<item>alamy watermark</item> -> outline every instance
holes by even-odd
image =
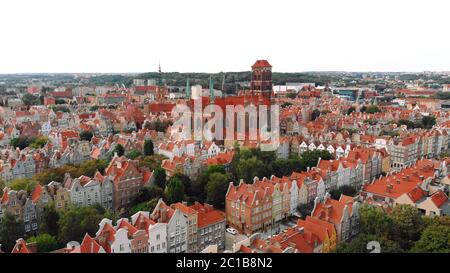
[[[202,99],[195,99],[193,110],[185,104],[177,104],[172,110],[171,114],[174,119],[174,123],[172,126],[172,131],[179,132],[175,135],[176,140],[189,140],[193,139],[198,141],[205,140],[211,141],[215,140],[236,141],[257,141],[260,145],[260,149],[264,151],[272,151],[278,148],[280,135],[279,104],[270,105],[270,109],[267,105],[258,105],[258,107],[252,104],[245,105],[225,105],[225,109],[215,104],[210,104],[203,108]]]

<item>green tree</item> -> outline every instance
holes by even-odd
[[[130,215],[132,215],[140,211],[149,211],[150,213],[153,211],[157,204],[159,200],[159,198],[153,198],[148,201],[140,203],[130,209]]]
[[[83,162],[82,164],[78,166],[74,166],[75,169],[71,172],[72,177],[78,177],[82,175],[85,175],[90,177],[94,176],[97,171],[98,171],[103,174],[105,170],[109,163],[106,160],[102,159],[91,159],[93,160],[88,160]]]
[[[225,208],[225,196],[229,185],[230,179],[230,175],[216,172],[210,175],[206,188],[207,196],[207,203],[214,205],[216,207],[221,208]]]
[[[112,216],[108,213],[102,213],[97,207],[93,206],[79,207],[72,206],[60,213],[60,218],[58,222],[59,227],[58,240],[61,243],[66,243],[70,241],[76,241],[80,242],[84,238],[85,233],[94,234],[98,229],[98,223],[104,218],[109,218]]]
[[[37,245],[37,251],[40,253],[47,253],[57,249],[59,246],[56,237],[46,233],[42,233],[36,237],[31,237],[26,241],[29,243],[36,243]]]
[[[450,253],[450,224],[445,225],[441,224],[431,224],[430,226],[426,227],[423,231],[419,240],[417,241],[412,249],[412,252],[431,253]]]
[[[238,179],[242,179],[247,183],[252,183],[255,176],[262,176],[260,175],[266,173],[266,167],[264,163],[260,160],[258,160],[255,156],[247,159],[241,159],[237,164],[236,168],[236,172]]]
[[[89,131],[82,131],[80,134],[80,139],[83,140],[87,141],[91,141],[91,140],[93,137],[93,133]]]
[[[3,180],[3,179],[0,178],[0,196],[4,195],[3,194],[3,189],[4,189],[6,184],[5,183]]]
[[[2,250],[6,252],[11,252],[11,251],[15,244],[17,239],[23,237],[25,233],[24,229],[24,225],[22,220],[18,219],[12,214],[10,212],[6,211],[3,217],[2,222],[0,225],[0,241],[2,244]]]
[[[161,168],[162,167],[157,167],[153,172],[154,180],[154,184],[162,189],[165,189],[166,187],[166,179],[167,175],[165,169]]]
[[[424,227],[424,221],[421,214],[415,207],[408,205],[396,205],[389,216],[392,220],[392,238],[397,242],[398,242],[403,249],[408,250],[413,244],[416,241],[420,238],[420,234]]]
[[[373,114],[378,112],[382,112],[381,111],[376,105],[371,105],[363,109],[365,110],[364,112],[369,114]],[[362,109],[364,108],[361,108],[362,113],[363,112]]]
[[[27,106],[38,105],[40,104],[40,100],[38,96],[35,96],[31,94],[24,94],[22,98],[22,102]]]
[[[134,149],[130,151],[129,151],[126,156],[128,158],[133,160],[142,155],[143,154],[139,151]]]
[[[150,140],[145,140],[144,143],[144,154],[145,156],[149,156],[154,154],[154,146],[153,141],[149,139]]]
[[[405,125],[407,126],[407,129],[413,129],[417,127],[415,123],[413,121],[409,120],[402,119],[397,122],[398,126]]]
[[[356,111],[355,107],[351,107],[347,109],[347,115],[349,115],[354,112]]]
[[[295,99],[297,96],[297,94],[295,93],[289,93],[285,96],[290,99]]]
[[[124,155],[125,151],[124,147],[120,144],[117,144],[115,148],[114,149],[114,153],[118,153],[117,154],[119,157]]]
[[[349,196],[355,196],[357,192],[355,188],[347,185],[345,185],[338,188],[339,189],[334,189],[330,191],[331,198],[337,200],[339,200],[342,194]]]
[[[423,117],[422,118],[422,122],[423,128],[427,129],[431,129],[436,123],[436,118],[433,116],[425,116]]]
[[[204,202],[206,199],[206,187],[211,175],[215,173],[225,174],[226,173],[225,169],[223,165],[209,165],[207,169],[203,171],[200,177],[194,182],[192,186],[191,195],[197,197],[197,201]]]
[[[306,151],[301,154],[301,158],[300,159],[304,168],[310,167],[316,167],[318,163],[319,157],[323,160],[329,160],[333,158],[331,154],[328,151],[324,150],[315,150],[311,151]]]
[[[384,238],[386,238],[390,232],[390,229],[392,225],[392,221],[386,213],[380,208],[375,207],[367,205],[363,205],[359,210],[360,218],[360,228],[361,232],[367,234],[372,234]]]
[[[43,147],[47,144],[49,140],[48,138],[44,136],[40,136],[40,137],[35,138],[31,144],[28,146],[31,148],[38,149]]]
[[[289,102],[286,102],[282,104],[281,107],[281,108],[285,108],[293,105],[293,104]]]
[[[155,170],[156,168],[161,166],[163,160],[167,158],[162,155],[156,154],[152,155],[139,158],[139,166],[147,168],[151,170]]]
[[[145,202],[147,202],[152,199],[156,199],[163,198],[164,196],[164,190],[161,188],[157,186],[153,185],[154,186],[145,187],[141,188],[138,195],[137,196],[133,201],[132,203],[137,204]]]
[[[10,145],[14,147],[14,148],[18,148],[22,150],[23,149],[27,147],[32,143],[33,143],[34,139],[29,137],[19,136],[21,137],[14,138],[10,140]]]
[[[41,220],[39,230],[42,233],[47,233],[53,236],[57,236],[58,234],[59,228],[58,224],[59,218],[59,214],[56,210],[54,203],[51,203],[46,205],[43,209],[41,216]]]
[[[176,173],[172,178],[176,177],[177,178],[181,180],[184,186],[185,193],[188,195],[191,195],[192,193],[192,183],[191,179],[187,176],[181,173]]]
[[[167,188],[166,191],[166,198],[167,200],[170,204],[182,201],[184,200],[185,190],[183,183],[178,177],[172,177],[168,182]]]
[[[17,178],[13,180],[12,180],[9,185],[10,188],[17,191],[21,190],[25,190],[29,194],[33,191],[36,184],[37,184],[36,181],[32,180],[28,178]]]
[[[337,246],[336,253],[368,253],[372,251],[367,248],[367,244],[372,241],[378,241],[380,244],[380,253],[399,253],[403,251],[399,245],[394,241],[387,239],[371,234],[370,235],[361,233],[354,238],[349,242],[342,242]]]
[[[320,110],[316,109],[312,111],[311,118],[312,121],[316,120],[320,115],[321,114]]]

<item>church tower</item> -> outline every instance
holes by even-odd
[[[168,88],[163,84],[162,75],[161,66],[159,63],[157,82],[156,95],[156,99],[159,103],[160,102],[164,101],[167,96],[168,98]]]
[[[270,97],[272,90],[272,67],[267,60],[257,60],[252,67],[252,71],[251,88],[252,91],[256,91],[262,93],[266,97]]]

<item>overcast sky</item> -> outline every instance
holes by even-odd
[[[199,72],[239,71],[248,70],[256,59],[267,59],[272,65],[274,71],[289,72],[338,70],[343,71],[450,71],[450,1],[440,0],[310,0],[306,1],[288,0],[251,1],[247,0],[166,0],[162,1],[114,0],[0,0],[0,73],[57,72],[137,72],[156,71],[160,61],[163,71]]]

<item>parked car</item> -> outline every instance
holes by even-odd
[[[233,235],[236,235],[237,234],[237,230],[233,228],[227,228],[226,231],[227,232]]]

